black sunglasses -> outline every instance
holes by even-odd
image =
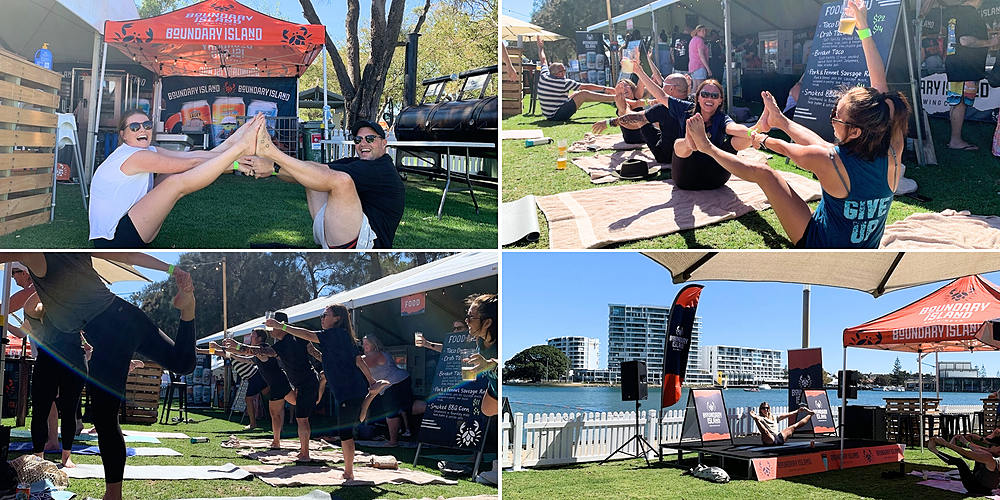
[[[372,143],[374,142],[376,138],[381,137],[379,136],[370,134],[362,137],[358,136],[353,137],[353,142],[356,144],[360,144],[362,141],[362,139],[368,143]]]
[[[703,98],[719,99],[721,96],[721,94],[717,92],[702,91],[698,94]]]
[[[467,321],[471,319],[475,319],[480,320],[483,318],[479,317],[475,317],[468,315],[467,315],[465,319]]]
[[[830,118],[832,122],[836,122],[857,128],[861,128],[853,124],[837,118],[837,108],[835,105],[831,110],[831,114]]]
[[[140,129],[140,127],[146,130],[151,130],[153,127],[153,123],[147,120],[141,123],[137,122],[128,124],[127,128],[133,132],[138,132]]]

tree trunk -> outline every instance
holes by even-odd
[[[372,0],[371,21],[371,45],[370,56],[362,71],[358,33],[359,11],[359,0],[347,0],[347,13],[345,21],[346,35],[345,49],[347,57],[346,65],[328,33],[325,44],[333,62],[334,70],[344,96],[348,126],[361,119],[377,121],[386,79],[399,38],[406,0],[392,0],[386,16],[385,0]],[[310,24],[323,24],[316,13],[311,0],[299,0],[305,17]],[[431,3],[427,0],[416,27],[418,33]]]

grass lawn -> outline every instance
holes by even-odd
[[[209,187],[181,199],[167,218],[151,248],[212,249],[245,249],[255,245],[274,244],[317,249],[312,236],[312,224],[302,187],[275,179],[255,180],[243,176],[224,175]],[[496,249],[498,232],[497,195],[495,190],[475,187],[479,210],[477,215],[469,193],[450,191],[445,202],[441,221],[436,216],[444,182],[411,174],[404,183],[406,190],[406,207],[394,240],[394,247],[405,249],[472,248]],[[59,185],[57,189],[55,221],[0,236],[0,248],[54,249],[59,248],[90,248],[88,214],[84,209],[78,185]]]
[[[518,472],[503,471],[503,500],[548,500],[663,499],[708,500],[729,499],[752,500],[799,499],[837,500],[842,499],[938,499],[947,500],[967,498],[963,495],[916,484],[923,479],[915,476],[887,479],[881,477],[882,472],[899,471],[898,463],[873,465],[761,482],[754,480],[735,480],[725,484],[717,484],[681,474],[688,469],[653,461],[650,468],[639,458],[599,465],[595,463],[544,469],[530,469]],[[939,459],[926,450],[907,449],[905,453],[906,472],[928,470],[947,470]]]
[[[466,479],[459,480],[457,485],[417,485],[413,484],[339,487],[323,486],[273,487],[256,478],[246,480],[124,480],[123,497],[127,499],[160,500],[191,498],[217,498],[239,496],[298,496],[319,489],[346,500],[370,500],[376,498],[405,499],[443,496],[447,498],[497,493],[497,489]],[[232,434],[244,439],[258,438],[271,439],[269,418],[259,419],[258,424],[267,426],[253,431],[242,431],[243,426],[234,414],[232,422],[225,420],[227,413],[211,410],[195,410],[188,414],[194,423],[138,425],[122,425],[123,429],[147,431],[182,432],[192,437],[208,437],[210,442],[193,444],[184,439],[162,439],[160,444],[138,443],[125,443],[129,447],[170,447],[184,456],[156,457],[136,456],[127,458],[127,465],[222,465],[229,462],[238,465],[260,465],[260,462],[239,457],[233,449],[222,448],[220,444]],[[359,446],[357,450],[382,455],[394,455],[402,467],[441,476],[436,467],[437,460],[421,458],[417,465],[412,465],[416,448],[368,448]],[[104,488],[104,479],[71,479],[68,489],[83,498],[90,497],[101,498]],[[313,437],[320,437],[329,433],[322,428],[331,420],[321,416],[311,418]],[[101,464],[100,456],[72,455],[77,464]],[[293,439],[297,437],[295,425],[285,424],[281,437]],[[422,455],[461,452],[437,448],[422,451]],[[45,458],[59,464],[59,454],[47,454]],[[5,418],[2,424],[12,426],[14,418]],[[26,426],[20,429],[30,429],[30,415]],[[20,454],[12,452],[8,458],[12,459]],[[12,441],[28,441],[13,437]]]
[[[891,224],[917,212],[939,212],[945,209],[968,210],[975,215],[1000,215],[1000,178],[997,174],[997,160],[990,152],[994,124],[966,122],[963,134],[966,140],[981,147],[978,152],[960,152],[946,149],[950,126],[946,120],[931,118],[931,128],[939,164],[920,167],[912,155],[905,159],[906,176],[918,182],[919,194],[931,198],[929,202],[920,202],[908,197],[897,197],[891,207],[887,223]],[[501,202],[511,202],[530,194],[541,196],[605,186],[593,184],[582,170],[570,164],[564,171],[555,170],[556,139],[566,139],[570,142],[581,139],[594,122],[614,115],[613,105],[601,103],[586,103],[568,123],[550,122],[540,115],[519,115],[503,120],[503,130],[541,128],[554,143],[526,148],[523,141],[502,141],[503,171]],[[766,209],[724,222],[656,238],[623,243],[613,248],[788,248],[792,246],[772,209]],[[541,235],[538,242],[511,245],[506,248],[549,248],[548,228],[544,215],[538,210]],[[786,158],[776,155],[768,162],[772,168],[812,177],[810,173],[786,163]],[[659,173],[659,179],[669,179],[669,171]],[[762,108],[759,103],[750,107],[758,114]],[[526,96],[523,109],[527,111],[529,100]],[[637,181],[617,181],[615,185]],[[809,204],[813,211],[818,202]]]

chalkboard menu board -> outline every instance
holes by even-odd
[[[870,80],[861,42],[856,33],[846,35],[837,31],[843,2],[837,1],[822,5],[795,112],[794,121],[807,127],[828,141],[833,141],[834,137],[829,115],[837,100],[837,93],[842,87],[870,86]],[[872,37],[885,65],[889,60],[889,54],[901,7],[901,0],[866,0]]]
[[[461,365],[462,349],[477,349],[477,344],[464,334],[448,334],[443,344],[443,348],[434,377],[432,388],[420,429],[420,442],[461,449],[478,450],[488,432],[487,425],[488,419],[481,411],[481,403],[487,387],[487,381],[483,375],[473,380],[463,380]]]

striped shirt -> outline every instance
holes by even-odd
[[[561,105],[568,100],[567,92],[578,90],[582,84],[576,81],[564,78],[557,78],[550,75],[548,65],[542,65],[539,80],[537,86],[537,94],[541,107],[542,114],[547,118],[552,118],[556,113]]]
[[[248,380],[254,376],[258,370],[256,365],[252,361],[246,362],[239,360],[233,360],[232,367],[233,371],[239,376],[240,380]]]

